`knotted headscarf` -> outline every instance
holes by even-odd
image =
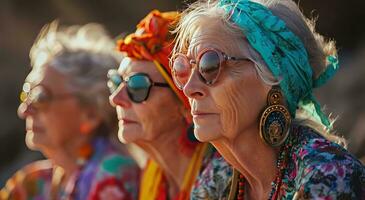
[[[285,22],[276,16],[266,7],[258,3],[253,2],[249,0],[220,0],[219,4],[227,13],[230,17],[230,21],[237,25],[243,32],[250,44],[261,56],[274,77],[280,80],[280,86],[286,98],[288,108],[293,118],[295,118],[296,110],[300,108],[304,109],[318,121],[328,128],[332,127],[328,118],[322,111],[320,105],[313,94],[313,88],[321,86],[327,82],[335,73],[339,67],[337,57],[328,55],[327,60],[329,64],[324,72],[315,80],[312,79],[313,72],[309,62],[307,52],[301,40],[287,27]]]
[[[153,61],[157,69],[169,85],[178,98],[183,104],[186,109],[190,111],[190,106],[187,98],[182,91],[177,88],[172,79],[172,73],[169,64],[169,57],[172,51],[174,45],[173,43],[174,37],[170,31],[174,29],[180,17],[179,12],[164,12],[162,13],[157,10],[153,10],[138,24],[135,33],[130,34],[124,39],[119,40],[117,43],[117,49],[122,52],[126,53],[128,57],[130,57],[141,60]],[[182,151],[190,154],[199,143],[194,136],[193,127],[191,123],[191,115],[186,116],[187,125],[186,130],[184,130],[179,139],[180,147]]]
[[[169,32],[175,28],[175,26],[178,21],[180,16],[178,12],[164,12],[162,13],[157,10],[153,10],[138,24],[135,33],[130,34],[124,39],[119,40],[117,43],[117,49],[122,52],[127,53],[127,56],[141,60],[145,60],[152,61],[156,66],[158,70],[172,89],[176,95],[186,108],[190,110],[188,100],[180,90],[175,85],[172,80],[171,70],[169,67],[169,57],[172,51],[174,36]]]

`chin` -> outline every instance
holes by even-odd
[[[39,151],[41,149],[42,143],[40,140],[43,140],[35,135],[32,131],[28,131],[25,138],[25,142],[27,147],[31,150]]]
[[[34,136],[34,133],[32,132],[27,132],[25,139],[25,142],[27,147],[32,150],[36,150],[36,145],[35,145],[33,140]]]
[[[137,133],[139,133],[138,130],[132,129],[134,130],[127,128],[127,129],[124,127],[120,127],[118,133],[118,138],[121,143],[126,144],[135,143],[138,139],[140,134]]]
[[[217,132],[218,128],[217,128],[210,126],[211,127],[206,126],[202,127],[204,126],[195,125],[194,132],[195,137],[201,142],[210,142],[220,138],[222,136]]]
[[[124,135],[123,131],[119,131],[118,134],[118,138],[120,142],[124,144],[128,144],[131,143],[129,139],[127,138],[129,137],[125,137],[125,133]]]

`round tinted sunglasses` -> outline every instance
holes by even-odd
[[[173,79],[178,88],[181,89],[185,86],[193,70],[192,64],[194,64],[198,67],[199,77],[201,81],[208,85],[213,85],[217,80],[220,74],[223,63],[230,60],[237,61],[251,61],[247,58],[238,58],[229,56],[222,52],[216,49],[209,48],[200,52],[196,59],[197,60],[188,59],[186,55],[182,54],[176,54],[172,59],[172,67]]]
[[[45,107],[50,103],[57,100],[63,100],[68,98],[75,97],[75,94],[70,93],[62,94],[53,94],[50,89],[42,85],[37,85],[32,88],[30,83],[24,83],[20,97],[21,103],[31,104],[35,108],[41,108]]]
[[[136,103],[140,103],[147,100],[152,86],[161,87],[169,87],[168,83],[154,82],[152,81],[148,74],[144,73],[137,73],[128,77],[124,80],[123,79],[118,73],[117,70],[109,70],[108,75],[109,80],[108,82],[108,86],[110,90],[111,93],[114,93],[117,89],[121,83],[125,82],[127,87],[127,93],[131,101],[135,102]]]

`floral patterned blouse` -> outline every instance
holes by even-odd
[[[57,181],[57,170],[52,164],[50,160],[37,161],[32,163],[20,170],[11,178],[7,182],[5,186],[0,192],[0,199],[25,200],[67,199],[84,200],[111,200],[115,199],[124,200],[137,199],[139,178],[139,168],[133,160],[127,153],[122,151],[119,147],[114,146],[111,141],[105,138],[98,138],[93,141],[93,153],[83,166],[80,172],[76,176],[74,188],[71,184],[67,183],[65,187],[52,187]],[[67,192],[70,185],[72,189]]]
[[[329,141],[312,129],[304,126],[293,126],[291,131],[292,141],[292,147],[289,153],[288,166],[284,173],[278,197],[282,200],[303,199],[340,200],[365,200],[365,167],[341,146]],[[191,200],[198,200],[203,199],[207,200],[220,199],[224,200],[228,198],[232,173],[232,169],[216,151],[211,157],[206,160],[207,167],[200,175],[192,191]]]
[[[214,148],[215,147],[210,147],[210,152],[208,153],[203,161],[202,171],[200,172],[198,177],[192,189],[190,197],[191,200],[208,200],[206,199],[213,200],[224,200],[228,198],[229,191],[230,187],[230,183],[233,171],[232,168],[224,159]]]
[[[304,126],[293,126],[291,133],[294,139],[288,163],[288,167],[284,174],[282,185],[280,188],[279,199],[322,199],[327,200],[344,199],[354,199],[358,200],[365,199],[365,167],[355,158],[341,146],[335,143],[329,141],[312,129]]]

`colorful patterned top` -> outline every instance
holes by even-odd
[[[322,199],[326,200],[345,199],[365,199],[365,167],[355,158],[339,145],[329,141],[310,128],[302,126],[293,126],[291,131],[292,141],[292,147],[289,153],[288,166],[284,173],[281,186],[278,195],[279,199]],[[191,200],[208,200],[219,199],[223,200],[228,199],[230,187],[230,183],[233,171],[229,165],[221,158],[217,152],[214,155],[206,160],[207,166],[201,174],[193,188],[191,196]]]
[[[0,199],[25,200],[63,199],[88,200],[109,199],[107,200],[119,199],[124,200],[137,199],[139,178],[139,168],[126,152],[121,151],[118,147],[114,146],[108,139],[102,138],[96,138],[93,143],[94,152],[76,176],[75,187],[68,192],[68,186],[73,184],[67,183],[65,187],[57,187],[57,181],[60,177],[57,176],[57,167],[53,166],[50,160],[37,161],[30,164],[17,172],[7,183],[0,193]]]
[[[212,146],[209,152],[205,158],[203,162],[202,170],[199,175],[192,189],[190,200],[211,200],[215,199],[224,200],[228,199],[232,174],[233,171],[232,168],[216,150]]]
[[[202,170],[203,165],[203,161],[208,152],[209,152],[210,144],[206,143],[199,143],[194,150],[192,154],[188,165],[185,171],[181,186],[179,189],[178,193],[173,196],[169,195],[169,183],[166,177],[165,172],[155,160],[149,159],[145,168],[143,171],[140,186],[139,200],[186,200],[190,199],[191,188],[192,188],[199,174]]]
[[[288,167],[284,174],[279,193],[279,199],[323,199],[327,200],[342,199],[365,199],[365,167],[355,158],[339,145],[329,141],[312,129],[304,126],[293,126],[291,133],[293,144],[291,151],[289,153]]]

